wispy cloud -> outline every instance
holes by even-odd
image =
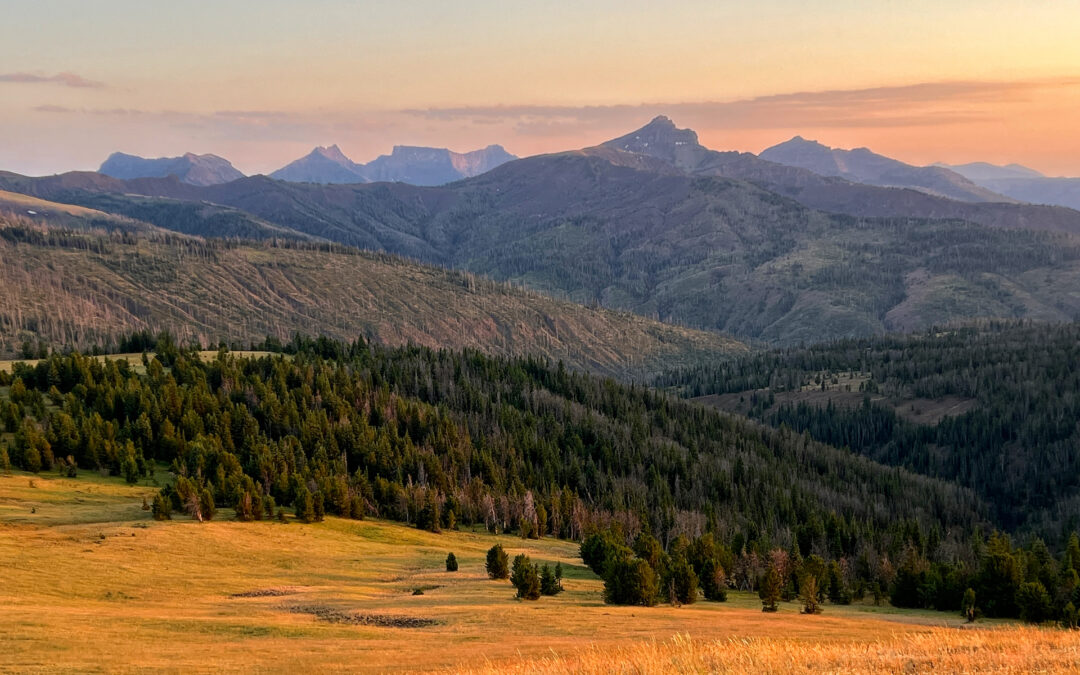
[[[102,82],[91,80],[77,74],[69,72],[63,72],[52,75],[46,75],[22,72],[0,74],[0,83],[35,84],[57,84],[68,87],[77,88],[105,88],[106,85]]]
[[[656,114],[667,114],[692,123],[706,125],[711,128],[746,129],[849,127],[910,127],[958,124],[985,119],[994,114],[993,105],[1024,100],[1040,89],[1080,86],[1080,78],[1059,78],[1051,80],[1025,81],[953,81],[845,90],[788,93],[728,101],[680,102],[628,105],[586,106],[537,106],[533,105],[475,106],[403,110],[403,113],[441,122],[468,122],[474,124],[511,123],[518,133],[529,135],[563,134],[571,127],[581,130],[627,126]]]

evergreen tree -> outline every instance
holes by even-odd
[[[541,579],[536,565],[532,563],[527,555],[521,553],[514,558],[510,578],[511,582],[517,590],[517,598],[529,600],[537,600],[541,595]]]
[[[782,579],[776,567],[770,566],[759,584],[759,596],[763,607],[762,612],[776,612],[778,609],[778,604],[781,595]]]
[[[555,595],[563,591],[560,581],[549,564],[546,563],[542,566],[540,575],[541,595]]]
[[[313,513],[315,522],[322,522],[325,518],[326,509],[325,506],[325,499],[321,491],[317,491],[314,495],[312,500],[313,504]]]
[[[505,579],[509,577],[509,559],[503,548],[500,544],[496,544],[489,549],[486,556],[485,568],[489,577],[493,579]]]
[[[310,492],[306,486],[301,485],[297,488],[294,500],[294,509],[296,518],[304,523],[312,523],[316,517],[314,503]]]
[[[216,512],[214,498],[210,490],[204,488],[199,495],[199,507],[201,520],[206,521],[212,520]]]
[[[159,521],[170,520],[172,511],[171,503],[159,492],[154,497],[151,506],[151,510],[153,518]]]
[[[1040,581],[1021,583],[1016,595],[1016,603],[1019,609],[1021,619],[1030,623],[1040,623],[1050,618],[1051,604],[1049,593]]]
[[[693,604],[697,599],[699,580],[692,567],[682,554],[672,559],[668,572],[667,581],[670,597],[674,600],[673,604]]]
[[[965,590],[961,605],[961,614],[964,616],[968,623],[973,623],[976,619],[976,596],[975,592],[971,587]]]
[[[448,555],[445,562],[445,568],[447,572],[454,572],[458,571],[458,562],[455,555],[451,551]]]
[[[802,578],[800,585],[800,598],[803,604],[802,614],[818,614],[823,611],[820,604],[818,580],[816,576],[809,574]]]
[[[705,598],[710,601],[723,602],[727,600],[727,577],[723,567],[717,560],[710,558],[703,563],[700,579]]]
[[[618,555],[608,561],[604,582],[604,599],[608,604],[654,606],[659,592],[659,582],[655,571],[647,562],[639,558],[622,555]]]

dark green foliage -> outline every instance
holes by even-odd
[[[760,581],[758,593],[763,607],[762,612],[776,612],[781,595],[782,580],[779,572],[775,567],[770,566],[766,573]]]
[[[1016,595],[1016,603],[1019,609],[1020,618],[1030,623],[1040,623],[1051,617],[1051,602],[1048,592],[1041,582],[1032,581],[1021,584]]]
[[[1065,628],[1074,630],[1078,628],[1078,613],[1076,608],[1072,602],[1068,602],[1063,610],[1062,625]]]
[[[784,425],[833,446],[849,448],[872,459],[964,485],[977,492],[989,506],[996,525],[1008,530],[1035,530],[1046,536],[1059,536],[1062,524],[1073,529],[1080,520],[1080,500],[1071,498],[1080,492],[1080,455],[1066,450],[1080,442],[1080,427],[1065,421],[1080,418],[1080,323],[1052,325],[993,321],[970,327],[912,335],[849,340],[803,348],[758,353],[741,360],[719,363],[665,376],[659,381],[688,395],[739,393],[751,402],[748,406],[729,405],[777,427]],[[854,392],[835,387],[815,401],[772,403],[802,388],[853,373],[860,374]],[[948,401],[967,401],[971,409],[922,425],[906,418],[916,406],[933,405],[948,396]]]
[[[437,533],[441,532],[440,517],[440,509],[434,492],[428,491],[427,495],[422,507],[417,514],[416,519],[416,524],[417,528]]]
[[[608,568],[604,580],[604,599],[608,604],[651,606],[656,604],[659,591],[659,579],[652,567],[642,559],[630,556],[617,556],[608,561]]]
[[[172,510],[172,506],[169,500],[160,493],[154,496],[151,506],[151,511],[154,519],[160,521],[171,519]]]
[[[536,600],[540,598],[542,590],[541,578],[536,564],[532,563],[527,555],[519,554],[514,558],[510,580],[516,589],[518,598],[529,600]]]
[[[198,495],[200,520],[205,521],[212,520],[216,512],[214,500],[212,492],[208,489],[204,488]]]
[[[489,549],[486,556],[485,568],[489,577],[493,579],[504,579],[508,578],[510,573],[508,556],[500,544],[496,544]]]
[[[351,516],[358,511],[414,523],[424,511],[442,528],[451,520],[505,532],[525,522],[538,533],[581,540],[583,560],[618,591],[624,584],[607,573],[612,562],[643,561],[664,598],[671,589],[671,572],[681,558],[706,588],[705,566],[722,568],[734,587],[755,588],[763,557],[791,548],[780,582],[795,595],[798,571],[810,564],[823,595],[841,603],[852,589],[871,582],[891,583],[912,554],[898,586],[900,603],[959,611],[964,588],[974,588],[984,611],[1016,616],[1015,593],[1021,582],[1038,580],[1049,591],[1056,619],[1076,587],[1047,547],[1032,540],[1024,549],[1005,548],[1017,577],[1001,584],[993,561],[1000,544],[982,544],[980,505],[968,492],[824,446],[784,429],[773,430],[639,387],[580,374],[536,359],[497,360],[474,353],[435,352],[415,347],[399,349],[298,338],[280,347],[289,357],[236,358],[224,352],[205,362],[189,347],[177,348],[169,369],[149,357],[145,373],[136,373],[126,362],[100,361],[77,354],[54,355],[35,366],[16,366],[23,447],[36,435],[67,449],[80,467],[118,473],[125,460],[133,459],[140,476],[152,462],[166,463],[176,478],[161,494],[176,508],[200,519],[212,504],[237,508],[237,517],[255,519],[259,500],[270,515],[287,506],[302,522],[315,519],[318,494],[328,515]],[[51,389],[60,406],[43,402]],[[830,578],[831,560],[843,566]],[[801,563],[799,551],[815,552]]]
[[[326,512],[325,505],[325,500],[321,491],[315,493],[312,499],[314,520],[317,522],[321,522],[324,520]]]
[[[617,557],[625,557],[631,553],[626,547],[618,542],[615,535],[609,531],[591,533],[580,545],[580,554],[584,563],[596,574],[601,577],[605,576],[608,562]]]
[[[549,564],[545,563],[542,567],[540,573],[541,595],[555,595],[563,591],[561,580],[561,567],[557,567],[554,571]]]
[[[306,486],[301,485],[297,487],[294,498],[294,514],[298,520],[304,523],[309,523],[314,522],[316,515],[313,499],[310,492]]]
[[[976,620],[976,596],[975,591],[971,588],[967,588],[964,593],[961,604],[961,615],[966,619],[969,624]]]
[[[445,568],[447,572],[454,572],[458,571],[458,562],[456,556],[452,552],[448,554],[445,563]]]
[[[727,576],[723,567],[716,559],[711,558],[706,560],[702,567],[700,575],[701,586],[706,600],[719,602],[723,602],[727,600]]]
[[[828,572],[828,592],[829,601],[833,604],[851,604],[852,600],[852,590],[850,589],[838,562],[834,560],[829,563]]]
[[[684,556],[679,555],[672,558],[665,579],[670,601],[674,604],[690,604],[696,602],[698,593],[699,580],[694,570]]]

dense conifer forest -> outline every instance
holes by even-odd
[[[994,510],[971,489],[872,461],[785,428],[775,429],[640,386],[590,376],[538,359],[500,359],[479,354],[306,339],[252,345],[265,354],[200,356],[199,351],[141,333],[124,341],[124,351],[148,349],[142,365],[74,353],[58,354],[0,375],[2,424],[13,436],[3,460],[29,471],[105,471],[135,482],[160,479],[166,465],[174,476],[150,506],[157,518],[212,519],[228,508],[241,520],[285,517],[285,509],[305,523],[331,514],[355,518],[378,515],[434,531],[473,526],[530,537],[553,536],[582,541],[585,561],[607,581],[609,602],[694,602],[700,587],[708,600],[722,600],[728,587],[771,592],[841,603],[870,593],[899,605],[958,610],[968,587],[985,614],[1066,619],[1080,557],[1066,536],[1049,542],[1027,537],[1021,547],[993,531]],[[1022,609],[1021,588],[1034,608]]]

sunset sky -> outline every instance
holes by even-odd
[[[397,144],[431,145],[464,151],[497,142],[519,156],[592,145],[642,125],[661,112],[698,131],[703,143],[717,149],[759,150],[797,134],[839,147],[865,146],[913,163],[985,161],[1022,163],[1053,175],[1080,175],[1080,1],[762,0],[757,2],[600,0],[577,1],[399,0],[392,2],[265,0],[4,0],[0,30],[0,169],[32,174],[96,168],[112,150],[157,157],[207,151],[227,157],[246,173],[269,172],[321,145],[336,143],[353,159],[366,162]]]

